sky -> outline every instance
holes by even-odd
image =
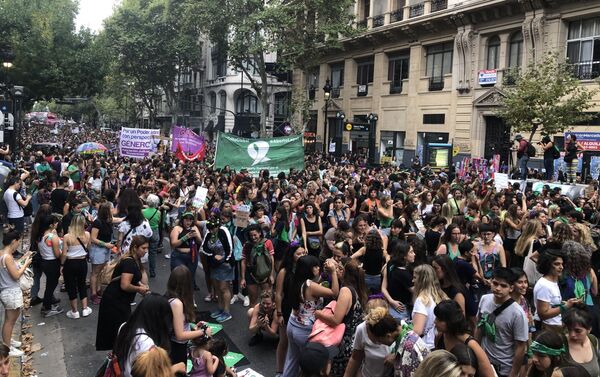
[[[121,0],[80,0],[79,9],[79,13],[76,19],[76,23],[77,29],[83,26],[90,28],[93,31],[99,31],[102,27],[102,21],[113,13],[113,6],[119,3]]]

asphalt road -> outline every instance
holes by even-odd
[[[32,325],[31,330],[34,336],[33,344],[40,343],[42,349],[33,355],[33,367],[40,377],[89,377],[93,375],[102,363],[106,355],[106,351],[96,351],[94,346],[95,342],[98,306],[92,305],[93,313],[88,317],[75,320],[67,318],[64,313],[50,318],[43,318],[40,313],[40,306],[33,307],[30,311],[29,321]],[[275,376],[275,344],[264,342],[253,347],[248,346],[249,336],[247,330],[246,308],[242,306],[241,301],[231,306],[233,319],[223,324],[225,332],[231,340],[251,364],[237,368],[241,370],[249,367],[268,377]],[[150,287],[153,292],[164,293],[170,271],[169,260],[164,258],[160,253],[157,260],[157,277],[150,280]],[[216,304],[206,303],[201,299],[207,294],[204,284],[204,277],[202,269],[198,268],[196,278],[201,290],[196,293],[195,298],[199,311],[216,311]],[[68,296],[57,289],[56,295],[61,299],[61,305],[67,312],[68,304]],[[165,250],[169,247],[165,239]],[[42,293],[44,285],[44,278],[42,278]],[[141,300],[138,295],[137,301]]]

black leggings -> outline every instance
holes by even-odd
[[[87,297],[87,293],[86,280],[88,267],[86,259],[67,259],[64,264],[63,271],[65,286],[70,300],[76,299],[79,293],[79,298],[82,300]]]
[[[43,298],[43,310],[50,310],[51,308],[54,292],[58,284],[59,279],[60,275],[60,263],[58,259],[52,260],[41,260],[41,267],[42,271],[46,277],[46,286]]]

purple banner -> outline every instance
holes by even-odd
[[[183,127],[174,126],[172,130],[172,141],[171,148],[172,152],[176,152],[179,144],[183,152],[188,153],[195,153],[199,151],[202,147],[205,141],[203,136],[200,136],[191,130]]]

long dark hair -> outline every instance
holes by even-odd
[[[44,204],[39,207],[31,227],[30,239],[31,243],[31,248],[33,251],[37,250],[37,243],[40,242],[45,232],[49,227],[52,223],[50,221],[50,217],[52,213],[52,207],[48,204]]]
[[[444,300],[435,306],[434,310],[435,318],[439,321],[446,323],[447,333],[450,335],[457,337],[461,335],[469,333],[469,327],[459,304],[452,300]]]
[[[128,221],[132,229],[135,228],[143,223],[144,219],[144,218],[141,205],[138,203],[130,203],[127,208],[127,212],[126,221]]]
[[[444,274],[443,284],[447,285],[448,282],[450,286],[457,288],[463,295],[466,290],[464,286],[461,282],[457,274],[456,270],[452,261],[446,253],[442,255],[437,255],[432,259],[432,263],[435,262],[443,270]]]
[[[362,307],[364,307],[367,301],[367,289],[365,281],[365,275],[364,270],[360,267],[359,262],[355,259],[350,259],[344,266],[343,285],[347,287],[352,287],[356,292],[358,301],[360,302]]]
[[[554,349],[559,349],[563,347],[564,341],[562,336],[552,331],[547,330],[539,334],[534,340],[539,343],[547,347]],[[559,356],[547,356],[551,358],[551,363],[550,367],[543,371],[539,371],[534,365],[531,366],[527,375],[529,377],[550,377],[552,374],[555,368],[559,366],[565,362],[565,355],[564,353]]]
[[[106,202],[101,204],[98,210],[98,214],[97,218],[101,223],[106,224],[111,224],[112,222],[111,204],[108,202]]]
[[[171,271],[168,281],[165,295],[167,299],[176,298],[180,300],[183,304],[183,308],[185,319],[189,322],[195,321],[195,316],[193,303],[192,276],[190,270],[181,264]]]
[[[395,267],[406,267],[406,262],[405,258],[410,250],[411,246],[408,242],[401,240],[393,239],[388,247],[391,256],[388,265]]]
[[[136,191],[129,188],[122,191],[119,196],[117,208],[119,213],[124,213],[128,210],[128,206],[134,204],[138,204],[141,208],[142,204],[141,201]]]
[[[143,332],[152,339],[155,345],[169,351],[170,349],[170,338],[169,334],[172,326],[172,311],[167,299],[164,296],[154,293],[145,296],[129,319],[122,327],[117,336],[113,350],[117,358],[122,362],[126,360],[134,343],[135,337],[139,335]]]
[[[319,259],[313,256],[307,255],[302,257],[297,261],[294,276],[290,286],[289,298],[289,301],[292,308],[297,310],[303,301],[302,297],[303,295],[302,288],[306,281],[314,279],[313,268],[319,265]]]

